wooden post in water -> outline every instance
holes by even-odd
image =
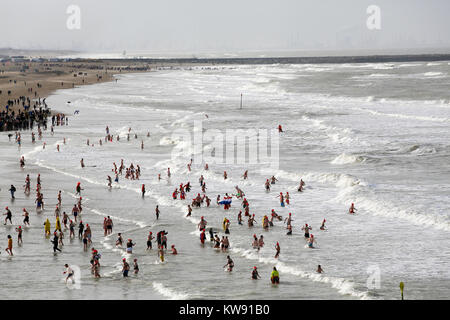
[[[240,108],[241,110],[242,108],[242,100],[243,96],[241,92]]]

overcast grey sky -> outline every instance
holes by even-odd
[[[58,49],[92,51],[130,51],[137,50],[192,53],[209,51],[226,52],[261,50],[316,50],[414,48],[427,47],[450,48],[450,0],[242,0],[51,0],[1,0],[0,33],[0,47],[40,49]],[[369,14],[365,11],[369,5],[378,5],[381,11],[381,30],[369,30],[366,25]],[[65,24],[70,15],[66,13],[68,5],[77,5],[81,11],[81,29],[69,30]]]

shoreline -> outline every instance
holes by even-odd
[[[141,59],[63,59],[50,58],[49,60],[38,59],[43,61],[32,61],[37,59],[3,57],[0,61],[0,112],[5,111],[8,101],[25,97],[31,100],[31,108],[35,101],[43,100],[58,89],[67,89],[79,86],[105,82],[113,81],[115,75],[130,73],[138,73],[155,71],[167,68],[185,67],[202,65],[207,66],[212,66],[212,63],[204,62],[200,63],[180,62],[178,60],[164,61],[148,61]],[[17,112],[23,110],[22,103],[18,104],[9,104],[9,110]]]
[[[6,110],[6,106],[9,105],[9,111],[19,112],[19,110],[23,111],[23,103],[16,101],[21,97],[30,98],[30,107],[39,106],[39,98],[41,102],[40,106],[43,106],[42,100],[54,92],[59,89],[65,89],[102,82],[113,81],[116,74],[136,72],[149,71],[147,68],[143,69],[132,66],[125,69],[116,66],[114,69],[103,67],[104,63],[93,61],[92,62],[81,64],[75,64],[72,62],[60,62],[56,63],[46,62],[2,62],[0,68],[0,112]],[[16,100],[15,103],[11,103],[11,100]]]
[[[0,112],[5,110],[8,100],[17,99],[22,96],[28,97],[33,100],[43,99],[58,89],[68,89],[76,86],[113,81],[116,74],[135,73],[155,71],[162,68],[228,65],[291,64],[328,64],[351,63],[378,63],[401,62],[417,62],[450,61],[450,53],[448,54],[425,54],[391,55],[347,56],[283,57],[259,57],[249,58],[245,57],[221,58],[144,58],[100,59],[83,58],[65,59],[56,58],[42,59],[34,59],[22,57],[3,57],[0,61]],[[9,110],[18,110],[18,106],[12,105]]]
[[[413,54],[409,55],[382,55],[360,56],[332,56],[298,57],[220,58],[147,58],[100,59],[80,58],[73,59],[51,58],[46,59],[26,58],[22,56],[0,58],[0,131],[6,131],[1,124],[8,116],[11,123],[12,116],[16,118],[18,114],[31,110],[48,109],[44,99],[57,90],[73,88],[77,86],[113,81],[118,74],[149,72],[164,69],[170,69],[182,67],[197,67],[201,66],[210,67],[229,65],[294,64],[316,64],[361,63],[417,62],[450,61],[450,54]],[[50,115],[58,114],[57,107],[50,106]]]
[[[148,63],[140,61],[111,61],[88,59],[73,61],[14,61],[4,60],[0,62],[0,132],[7,131],[28,130],[29,126],[29,112],[41,113],[45,111],[50,116],[58,114],[58,106],[47,106],[45,99],[59,89],[68,89],[86,85],[114,81],[116,74],[150,72],[167,66],[167,64],[154,64],[150,66]],[[175,63],[170,65],[170,67],[174,67]]]

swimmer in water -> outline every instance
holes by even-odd
[[[160,211],[159,209],[159,206],[157,205],[155,209],[156,218],[158,221],[159,217]]]
[[[233,261],[228,254],[227,259],[227,264],[223,266],[223,268],[227,267],[227,271],[230,272],[231,272],[234,266],[234,262]]]
[[[11,185],[10,189],[9,190],[11,194],[11,198],[14,199],[15,199],[14,193],[16,192],[16,189],[14,185]]]
[[[287,225],[288,228],[292,226],[292,224],[291,224],[293,220],[291,216],[291,213],[289,213],[289,215],[285,220],[284,222],[288,224]]]
[[[225,236],[223,239],[223,251],[226,252],[228,250],[229,246],[229,241],[228,236]]]
[[[280,206],[283,207],[285,207],[284,200],[284,196],[281,191],[279,197],[280,202]]]
[[[278,242],[277,242],[275,246],[276,252],[275,256],[274,257],[274,258],[278,258],[280,253],[280,246]]]
[[[72,214],[74,215],[75,222],[77,222],[77,218],[79,211],[79,209],[77,205],[78,204],[74,204],[74,206],[72,210]]]
[[[190,217],[192,212],[192,209],[190,205],[188,205],[188,212],[186,216],[186,217]]]
[[[113,224],[114,226],[112,219],[108,216],[106,221],[106,225],[107,233],[108,235],[112,234]]]
[[[24,211],[23,216],[25,217],[23,221],[24,225],[28,225],[28,226],[30,225],[29,220],[29,214],[25,208],[23,208],[23,213]]]
[[[259,246],[261,249],[264,245],[263,235],[261,235],[259,240],[258,241]]]
[[[279,124],[278,129],[279,133],[283,132],[281,124],[280,126]]]
[[[287,235],[292,235],[292,227],[290,224],[287,228],[288,230]]]
[[[78,182],[76,188],[76,193],[77,195],[81,195],[81,190],[85,190],[81,188],[81,184],[82,183]]]
[[[201,220],[198,225],[199,230],[204,230],[207,224],[207,222],[202,215]]]
[[[123,258],[123,265],[122,269],[123,277],[128,277],[128,273],[130,269],[130,267],[126,260],[126,258]]]
[[[298,189],[299,192],[302,192],[303,191],[303,187],[305,184],[303,180],[301,178],[300,183]]]
[[[65,264],[65,268],[67,269],[63,272],[63,274],[67,274],[65,281],[67,284],[67,282],[70,278],[72,281],[72,283],[74,283],[74,279],[73,278],[74,272],[72,268],[67,264]]]
[[[118,233],[118,239],[116,241],[116,246],[118,246],[122,247],[123,241],[123,237],[122,239],[121,233]]]
[[[324,272],[321,266],[322,265],[318,265],[317,271],[315,272],[319,273],[323,273]]]
[[[257,268],[255,265],[252,271],[252,275],[251,275],[253,280],[258,280],[258,278],[261,278],[257,270]]]
[[[230,220],[226,218],[225,219],[223,225],[225,234],[230,234],[229,228],[230,224]]]
[[[94,258],[93,263],[92,269],[94,273],[94,277],[97,278],[101,278],[99,271],[100,264],[99,263],[98,259],[95,259]]]
[[[7,216],[6,217],[4,221],[5,221],[4,225],[6,225],[8,220],[9,220],[12,225],[12,213],[8,207],[5,208],[6,212],[6,213],[2,214]]]
[[[221,240],[220,239],[217,234],[214,237],[214,248],[216,249],[220,249]]]
[[[7,248],[4,250],[11,256],[13,256],[13,250],[12,252],[13,246],[13,241],[11,235],[8,235],[7,237],[8,241],[7,244]]]
[[[126,251],[127,253],[132,254],[132,249],[134,245],[135,247],[135,243],[132,242],[132,239],[128,239],[128,241],[126,245],[127,246]]]
[[[81,220],[78,227],[79,229],[78,237],[81,238],[83,236],[84,226],[83,222]]]
[[[23,244],[22,237],[22,233],[23,231],[21,226],[19,226],[19,227],[15,229],[18,234],[17,242],[19,246],[22,244]]]
[[[279,273],[276,268],[277,267],[273,267],[273,272],[272,270],[270,281],[271,279],[272,284],[279,284]]]
[[[200,235],[200,240],[202,244],[204,244],[206,239],[206,236],[205,229],[202,229],[202,231]]]
[[[70,233],[69,237],[72,238],[75,236],[74,227],[75,229],[75,223],[71,220],[70,219],[69,226]]]
[[[172,254],[175,255],[177,255],[177,248],[176,250],[175,245],[171,245]]]
[[[264,230],[268,230],[269,226],[269,220],[266,214],[263,218],[263,223],[262,225]]]
[[[253,227],[255,218],[255,214],[251,215],[253,216],[249,216],[248,221],[248,227]]]
[[[272,176],[270,180],[271,180],[271,184],[275,184],[277,180],[278,181],[279,180],[274,177],[276,176]]]
[[[320,227],[320,230],[327,230],[325,226],[326,219],[324,217],[324,219]]]
[[[354,203],[351,203],[351,205],[349,209],[349,214],[356,214],[354,213],[358,210],[354,207]]]
[[[259,244],[258,239],[255,233],[253,236],[253,240],[252,245],[253,249],[257,249],[259,252],[260,247],[259,249]]]
[[[28,173],[25,181],[26,185],[25,183],[25,194],[29,194],[30,192],[30,178]]]
[[[269,179],[266,179],[265,186],[266,191],[269,192],[270,190],[270,184]]]
[[[57,251],[61,252],[61,251],[58,247],[59,242],[59,238],[56,231],[54,233],[54,237],[51,241],[53,244],[53,250],[55,254],[56,252]]]
[[[134,260],[134,274],[135,274],[137,275],[139,271],[139,268],[136,257]]]
[[[311,234],[308,241],[308,247],[310,248],[314,248],[313,244],[317,242],[316,241],[313,234]]]
[[[147,250],[152,249],[152,240],[155,238],[152,236],[152,232],[149,232],[149,234],[147,238]]]
[[[300,229],[304,230],[305,234],[304,232],[304,237],[307,238],[309,238],[310,237],[309,232],[309,230],[312,230],[312,227],[308,226],[308,224],[304,224],[306,225],[304,226]]]

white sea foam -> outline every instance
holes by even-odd
[[[432,77],[444,75],[442,72],[427,72],[423,74],[428,77]]]
[[[171,300],[185,300],[190,298],[189,294],[181,292],[178,292],[174,290],[164,286],[162,283],[158,282],[153,282],[153,288],[157,290],[159,293],[168,298]]]
[[[345,153],[342,153],[330,162],[332,164],[339,164],[337,165],[356,163],[364,163],[367,159],[366,157],[354,155],[350,155]]]

